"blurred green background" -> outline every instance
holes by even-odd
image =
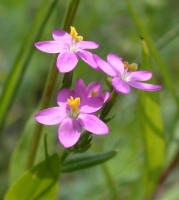
[[[115,115],[115,118],[109,122],[110,133],[105,136],[93,136],[93,143],[92,148],[89,152],[105,151],[113,149],[119,149],[118,153],[116,157],[106,163],[105,167],[99,166],[78,172],[61,175],[58,195],[58,199],[65,200],[91,199],[96,200],[111,199],[111,195],[104,171],[106,165],[112,177],[116,188],[118,199],[123,200],[143,200],[143,194],[144,152],[142,136],[138,121],[138,93],[136,89],[133,89],[129,95],[119,95],[117,103],[110,113],[111,116]],[[126,61],[139,63],[139,70],[141,59],[141,46],[140,37],[124,1],[113,0],[83,1],[81,0],[73,24],[79,34],[83,36],[84,40],[89,40],[98,42],[101,46],[93,52],[105,59],[109,52],[116,53]],[[31,60],[28,65],[17,93],[13,100],[13,104],[8,114],[0,141],[0,198],[2,198],[8,187],[8,169],[10,157],[20,137],[24,126],[28,118],[37,106],[42,94],[43,89],[52,58],[52,55],[37,51],[34,46],[34,53]],[[178,65],[179,61],[178,50],[179,39],[178,35],[179,1],[175,0],[135,0],[134,6],[143,24],[158,48],[163,59],[172,75],[176,90],[178,94],[179,77],[178,79],[179,69]],[[31,0],[0,0],[0,94],[1,94],[4,84],[26,35],[38,11],[39,1]],[[161,101],[163,119],[165,131],[167,148],[166,153],[166,166],[169,164],[178,148],[179,130],[175,103],[170,93],[167,88],[158,68],[153,61],[155,76],[158,84],[162,84],[163,88],[159,93]],[[160,191],[155,199],[164,200],[178,200],[179,192],[177,188],[179,187],[179,170],[175,169],[162,186]],[[45,28],[41,36],[40,41],[52,39],[51,33],[55,29],[60,27],[66,6],[68,1],[60,0]],[[105,75],[88,67],[86,63],[80,61],[74,72],[74,77],[73,82],[78,78],[83,78],[86,84],[96,80],[101,81],[104,86],[104,91],[108,90],[105,84]],[[51,105],[56,107],[56,94],[61,83],[63,75],[59,75]],[[175,37],[164,46],[161,46],[162,40],[168,32],[175,33]],[[53,129],[53,133],[55,141],[55,149],[59,149],[60,144],[57,135],[58,126]]]

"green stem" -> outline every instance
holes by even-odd
[[[99,118],[103,120],[104,120],[106,116],[107,116],[109,112],[112,108],[116,101],[118,94],[119,93],[116,93],[113,89],[108,100],[105,104],[100,114]]]
[[[55,85],[58,73],[57,71],[56,64],[56,57],[58,56],[55,56],[53,60],[47,81],[45,86],[42,98],[40,103],[39,110],[43,110],[44,109],[48,106],[52,95],[53,89]],[[28,169],[32,167],[35,159],[35,157],[37,150],[38,146],[42,131],[43,125],[39,123],[36,123],[34,130],[33,136],[32,143],[31,147],[28,161],[27,166]]]
[[[117,191],[114,183],[113,178],[111,175],[110,171],[106,165],[107,164],[102,164],[102,168],[105,175],[108,186],[111,192],[111,197],[112,195],[111,199],[113,200],[117,200],[118,198],[117,199],[118,195],[117,197]]]
[[[63,165],[63,163],[69,154],[65,149],[64,150],[61,156],[61,162]]]
[[[51,66],[50,69],[46,84],[45,88],[44,89],[43,95],[40,103],[39,110],[42,110],[48,107],[52,94],[53,89],[55,85],[58,73],[56,67],[56,60],[57,56],[54,56],[54,58]],[[33,135],[34,135],[33,138],[31,147],[28,161],[27,165],[27,169],[31,168],[33,166],[39,142],[42,132],[43,125],[38,123],[36,123],[36,124]],[[71,0],[67,8],[64,21],[62,27],[62,29],[67,31],[69,28],[69,26],[72,22],[74,18],[77,8],[77,6],[79,2],[79,0]],[[69,18],[71,19],[69,20],[65,19],[68,18],[68,14],[70,14]]]
[[[41,34],[47,22],[51,15],[53,10],[57,4],[58,0],[53,0],[55,1],[50,1],[49,4],[45,1],[42,1],[42,2],[39,8],[39,11],[36,17],[35,21],[28,32],[27,35],[22,44],[22,46],[18,54],[14,65],[10,73],[7,78],[0,100],[0,111],[1,109],[0,116],[0,133],[2,133],[2,131],[4,124],[8,111],[12,105],[12,103],[17,93],[16,91],[17,91],[22,80],[23,75],[25,71],[32,56],[34,49],[35,51],[34,45],[33,45],[35,41],[37,41]]]

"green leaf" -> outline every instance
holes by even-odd
[[[29,30],[25,39],[23,42],[16,59],[5,84],[0,100],[0,132],[1,134],[3,126],[7,113],[8,109],[10,108],[17,92],[16,92],[19,88],[19,86],[23,77],[23,75],[30,61],[32,54],[35,49],[34,44],[37,41],[41,34],[43,29],[45,26],[49,18],[53,12],[52,12],[55,7],[56,3],[57,5],[58,0],[51,1],[43,0],[39,7],[37,15],[34,22]]]
[[[162,117],[161,113],[161,109],[159,101],[159,93],[157,92],[153,92],[139,91],[139,121],[141,126],[141,130],[143,137],[145,151],[146,161],[146,197],[150,197],[155,188],[156,187],[159,176],[160,175],[164,165],[165,153],[165,147],[164,130]],[[152,69],[150,57],[148,49],[146,42],[142,39],[142,45],[143,49],[142,54],[142,67],[147,70],[152,71]],[[155,84],[154,75],[151,81],[151,82]]]
[[[178,37],[179,33],[179,24],[176,25],[168,31],[165,35],[161,36],[162,37],[158,39],[156,43],[156,44],[159,50],[160,49],[161,49],[167,45],[173,40],[177,37]]]
[[[64,163],[62,167],[61,172],[71,172],[87,168],[95,166],[105,162],[106,161],[114,157],[117,153],[117,151],[111,151],[104,153],[99,153],[94,155],[84,156],[86,157],[73,158],[66,161]]]
[[[175,100],[179,110],[179,99],[176,92],[171,76],[168,69],[169,67],[166,66],[161,57],[159,53],[150,36],[142,24],[139,17],[133,8],[131,2],[130,4],[130,0],[125,0],[129,11],[132,17],[140,35],[145,40],[150,51],[156,63],[159,68],[163,78],[174,99]]]
[[[10,182],[11,184],[15,182],[26,170],[27,168],[27,164],[29,156],[29,150],[32,144],[33,135],[33,131],[36,123],[38,123],[34,120],[33,116],[31,116],[25,127],[18,144],[14,150],[11,157],[10,162]],[[42,136],[39,144],[36,158],[35,163],[37,163],[41,161],[45,158],[45,152],[44,139]],[[53,136],[51,133],[51,127],[49,126],[45,126],[43,130],[43,134],[47,133],[48,134],[47,138],[48,144],[48,151],[51,152],[53,147]],[[18,162],[18,166],[17,164]]]
[[[26,172],[14,183],[5,196],[4,200],[54,200],[57,198],[56,197],[58,182],[60,171],[60,159],[57,154],[53,154],[53,155],[47,158],[47,159],[40,163],[35,166],[31,169]]]

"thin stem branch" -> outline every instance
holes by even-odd
[[[111,199],[113,200],[117,200],[118,198],[117,192],[114,182],[113,178],[106,164],[102,164],[102,168],[105,175],[108,186],[111,192]]]
[[[56,67],[56,60],[57,56],[54,56],[52,64],[50,68],[49,74],[47,80],[44,90],[42,98],[40,102],[39,110],[41,110],[47,108],[50,102],[52,94],[52,92],[56,82],[58,74]],[[38,147],[39,142],[41,137],[43,125],[38,123],[37,122],[33,134],[34,134],[30,151],[29,158],[27,164],[27,169],[31,168],[33,166],[34,162]],[[79,0],[71,0],[67,8],[63,23],[62,24],[62,29],[67,31],[73,20],[77,9],[78,3],[79,5]]]
[[[159,184],[165,183],[164,182],[171,172],[176,168],[179,163],[179,151],[178,151],[173,160],[167,168],[162,174],[159,180]]]
[[[100,116],[100,119],[104,120],[106,116],[107,116],[109,112],[112,108],[116,101],[118,94],[119,93],[116,93],[113,89],[108,100],[105,104],[101,112],[99,118]]]
[[[69,154],[65,149],[64,150],[61,156],[61,162],[63,165],[63,163]]]

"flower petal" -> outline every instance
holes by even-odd
[[[63,43],[70,42],[71,40],[71,35],[67,32],[66,32],[63,30],[57,29],[53,31],[52,35],[54,40],[59,41]]]
[[[127,94],[130,92],[130,86],[125,81],[118,77],[116,77],[112,79],[112,84],[115,91],[120,93]]]
[[[69,118],[65,118],[67,119],[64,119],[59,128],[59,132],[58,130],[59,135],[58,136],[60,141],[65,148],[68,148],[74,145],[79,139],[81,134],[82,128],[78,121],[74,119]]]
[[[95,42],[89,41],[81,41],[77,43],[77,46],[81,49],[95,49],[99,47],[99,44]]]
[[[104,102],[105,103],[108,99],[110,95],[110,92],[106,92],[100,96],[103,98]]]
[[[114,69],[115,70],[117,71],[115,72],[120,72],[120,74],[123,74],[124,72],[124,65],[122,61],[122,58],[119,58],[116,54],[112,53],[109,53],[107,56],[107,61]]]
[[[88,97],[90,98],[83,99],[80,104],[79,109],[80,107],[80,112],[85,113],[91,113],[95,112],[101,108],[103,106],[104,102],[103,98],[101,97]]]
[[[65,51],[61,53],[60,54],[57,59],[57,67],[61,73],[65,73],[70,71],[73,70],[78,62],[78,58],[76,54],[74,52],[70,51]]]
[[[95,115],[85,114],[81,114],[78,118],[78,120],[82,127],[88,131],[95,134],[106,134],[110,131],[109,130],[106,124],[97,117]]]
[[[131,85],[131,86],[141,90],[152,91],[159,90],[163,87],[162,86],[158,85],[156,85],[144,83],[139,82],[135,81],[129,81],[128,84]]]
[[[129,77],[129,80],[138,81],[145,81],[149,80],[152,76],[152,73],[148,71],[137,71],[130,73],[131,74],[127,77]]]
[[[76,97],[80,97],[81,99],[86,98],[87,98],[87,96],[86,87],[84,81],[80,78],[78,78],[75,83],[74,89],[76,96]]]
[[[83,50],[78,50],[80,51],[77,51],[78,56],[83,60],[89,65],[93,68],[97,70],[101,70],[100,69],[96,63],[93,57],[93,54],[87,51]]]
[[[93,55],[94,59],[99,67],[103,71],[110,76],[115,77],[119,75],[120,71],[116,71],[116,69],[115,69],[109,64],[98,56],[97,55]]]
[[[65,48],[63,44],[57,41],[45,41],[43,42],[38,42],[34,44],[36,48],[40,50],[41,51],[48,53],[59,53],[65,49],[63,48]]]
[[[67,103],[67,98],[68,100],[71,96],[75,98],[75,94],[74,91],[72,91],[66,88],[62,89],[58,92],[57,98],[57,101],[58,105],[62,107],[66,107]]]
[[[101,95],[102,91],[102,84],[100,82],[94,81],[96,82],[91,82],[87,87],[87,93],[88,97],[91,97],[91,92],[93,91],[98,93],[97,96]]]
[[[49,125],[53,125],[60,124],[64,118],[65,119],[67,116],[67,114],[66,109],[58,107],[51,107],[53,108],[49,108],[41,111],[37,113],[34,117],[36,120],[37,121],[42,124]]]

